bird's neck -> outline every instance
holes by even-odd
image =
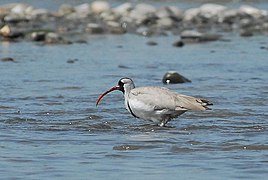
[[[131,90],[135,88],[134,84],[129,85],[125,86],[124,87],[124,94],[125,104],[127,105],[129,98],[129,97]]]
[[[134,84],[127,84],[129,85],[125,85],[124,88],[124,95],[126,99],[129,95],[131,90],[135,88]]]

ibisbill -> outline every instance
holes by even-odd
[[[123,92],[125,101],[125,107],[135,118],[139,118],[145,120],[150,121],[160,126],[164,126],[172,119],[176,118],[180,115],[190,110],[197,111],[203,111],[211,109],[207,107],[213,104],[207,100],[177,93],[170,90],[168,88],[152,86],[142,87],[135,87],[133,80],[129,78],[121,78],[118,82],[118,84],[107,91],[100,95],[96,102],[96,107],[103,97],[109,93],[116,90]]]

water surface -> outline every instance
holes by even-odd
[[[41,46],[37,44],[24,42],[16,43],[1,42],[0,57],[12,57],[14,62],[0,62],[0,174],[3,179],[105,179],[174,179],[266,179],[268,172],[268,144],[267,140],[268,116],[267,112],[268,96],[268,44],[263,36],[244,38],[229,34],[224,36],[228,40],[209,43],[187,45],[182,48],[176,48],[171,45],[178,37],[174,36],[146,38],[134,35],[106,36],[88,37],[88,44],[81,44]],[[116,84],[119,78],[126,76],[132,78],[137,86],[145,86],[149,85],[164,86],[160,81],[167,70],[175,70],[193,81],[190,83],[165,86],[175,91],[189,95],[205,97],[214,103],[213,110],[201,113],[189,112],[170,122],[168,127],[160,128],[134,118],[124,109],[123,95],[119,92],[108,95],[96,109],[95,102],[99,94]],[[147,46],[148,41],[156,41],[158,46]],[[69,60],[75,60],[71,64]]]

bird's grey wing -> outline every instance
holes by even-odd
[[[207,105],[213,105],[209,101],[202,99],[177,93],[169,90],[169,89],[162,87],[139,87],[141,88],[136,88],[131,91],[130,96],[134,96],[139,100],[154,107],[156,109],[166,109],[178,111],[194,110],[198,110],[200,111],[208,109]]]
[[[177,96],[168,89],[167,88],[157,87],[139,87],[141,88],[136,88],[132,90],[131,91],[129,99],[135,98],[136,101],[138,101],[142,102],[147,105],[154,108],[154,110],[165,110],[163,109],[170,110],[184,110],[182,111],[188,110],[176,102],[177,100]]]

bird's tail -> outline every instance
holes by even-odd
[[[197,103],[198,101],[206,110],[210,110],[212,109],[207,106],[211,106],[214,104],[209,101],[205,99],[197,99]]]
[[[212,103],[207,100],[202,98],[198,98],[184,95],[180,95],[179,97],[180,99],[181,107],[182,107],[188,110],[194,110],[198,111],[209,110],[211,109],[207,106],[210,106],[214,104]]]

